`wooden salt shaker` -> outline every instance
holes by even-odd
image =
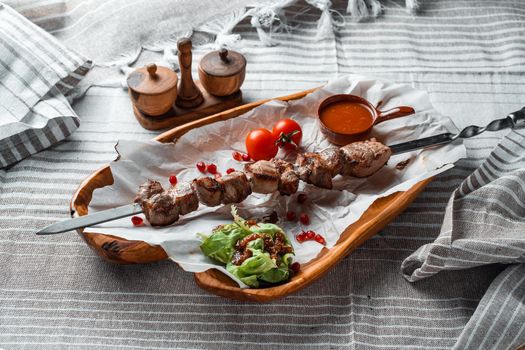
[[[127,79],[127,83],[129,88],[129,92],[132,102],[137,109],[150,116],[160,116],[167,112],[171,109],[177,98],[177,84],[178,78],[176,73],[167,67],[158,66],[154,64],[148,64],[147,66],[137,69],[130,74]]]
[[[192,41],[188,38],[181,38],[177,43],[181,77],[180,81],[178,98],[176,102],[177,106],[187,109],[196,107],[203,103],[204,101],[203,95],[193,81],[191,69],[192,63]]]
[[[244,82],[246,69],[246,58],[240,53],[223,48],[217,51],[213,51],[207,54],[201,59],[198,70],[200,82],[207,92],[216,96],[226,96],[231,95],[239,91],[242,84]]]

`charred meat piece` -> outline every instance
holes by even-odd
[[[272,161],[275,165],[279,174],[279,178],[278,189],[281,195],[290,195],[296,193],[298,189],[299,183],[299,178],[297,174],[294,169],[292,164],[286,161],[279,159],[273,159]]]
[[[319,155],[324,161],[329,168],[331,173],[332,177],[334,177],[340,173],[343,165],[342,161],[343,157],[342,157],[340,149],[335,147],[330,147],[320,152]]]
[[[370,140],[352,143],[340,148],[343,159],[343,165],[341,173],[343,176],[366,177],[373,174],[386,164],[392,153],[391,149],[387,146],[373,139]]]
[[[279,180],[279,174],[275,166],[272,162],[264,160],[256,162],[252,164],[247,164],[245,167],[246,174],[250,182],[251,186],[253,192],[266,194],[275,192],[278,188]]]
[[[156,226],[164,226],[169,225],[173,223],[178,220],[179,216],[179,208],[177,204],[173,201],[173,196],[168,193],[168,190],[159,194],[154,195],[142,204],[142,208],[147,219],[151,225]]]
[[[332,189],[332,176],[330,167],[326,163],[320,155],[316,153],[304,153],[298,155],[297,159],[297,163],[299,167],[298,174],[300,179],[306,182],[314,185],[318,187],[328,189]]]
[[[161,185],[158,181],[148,180],[148,181],[140,185],[137,193],[135,199],[134,197],[134,202],[139,204],[141,205],[151,197],[156,194],[162,193],[164,190]]]
[[[198,197],[196,191],[192,187],[190,183],[185,182],[181,182],[174,187],[167,191],[173,196],[175,202],[179,207],[179,214],[184,215],[194,211],[198,209],[199,203]]]
[[[249,196],[252,192],[248,179],[244,173],[240,171],[235,171],[217,179],[217,181],[221,186],[223,190],[223,194],[222,203],[224,204],[237,203],[241,202]]]
[[[192,186],[196,193],[200,202],[205,205],[211,207],[220,205],[223,198],[223,190],[222,185],[218,183],[216,179],[209,177],[202,177],[194,180],[193,179]]]

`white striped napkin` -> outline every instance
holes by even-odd
[[[86,74],[91,67],[91,61],[67,49],[49,34],[27,20],[7,5],[0,3],[0,167],[1,169],[68,137],[79,125],[78,117],[72,109],[65,96]]]
[[[508,264],[525,263],[525,129],[521,128],[511,131],[497,146],[479,168],[463,181],[461,185],[452,195],[449,201],[440,234],[434,242],[424,245],[404,260],[402,270],[405,277],[412,282],[427,278],[445,270],[458,270],[496,263]]]

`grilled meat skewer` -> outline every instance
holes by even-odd
[[[141,203],[141,205],[147,220],[154,226],[167,226],[177,221],[179,217],[179,206],[177,202],[175,202],[173,197],[167,190],[159,194],[156,194]]]
[[[149,180],[145,183],[140,185],[136,196],[134,200],[135,204],[136,203],[142,204],[141,205],[151,197],[156,194],[161,194],[164,190],[162,186],[158,181]]]
[[[235,171],[217,179],[209,177],[202,177],[195,179],[191,183],[181,183],[165,192],[159,182],[151,180],[140,186],[135,201],[141,205],[148,221],[153,225],[161,226],[168,225],[178,220],[179,215],[184,215],[197,210],[199,202],[207,206],[217,206],[221,204],[240,203],[253,192],[260,193],[272,193],[277,190],[284,195],[291,195],[297,191],[300,179],[315,186],[328,189],[332,189],[332,178],[337,175],[361,177],[370,176],[386,164],[391,154],[390,148],[372,139],[364,142],[358,142],[339,148],[332,147],[317,153],[307,153],[299,154],[297,158],[298,171],[296,172],[292,164],[283,160],[277,159],[270,161],[259,161],[245,166],[245,171]]]
[[[332,189],[332,170],[327,162],[317,153],[304,153],[297,156],[297,163],[299,167],[298,174],[300,179],[306,182],[321,188]]]
[[[367,177],[375,173],[386,164],[392,153],[391,149],[387,146],[373,139],[365,141],[352,143],[340,148],[343,159],[342,164],[342,168],[340,174],[344,176]]]
[[[222,201],[223,197],[223,189],[221,185],[216,179],[209,177],[201,177],[192,181],[192,188],[196,191],[199,201],[203,204],[211,207],[220,205]]]
[[[190,183],[185,183],[183,182],[178,184],[174,187],[168,190],[168,194],[172,196],[173,200],[179,207],[179,214],[184,215],[197,210],[199,205],[199,200],[196,191],[192,187]]]
[[[292,164],[286,161],[279,159],[273,159],[272,162],[275,166],[279,174],[278,189],[281,195],[290,195],[296,193],[298,189],[300,179],[294,169]]]
[[[217,179],[217,181],[223,189],[223,193],[222,204],[238,203],[243,201],[245,199],[252,193],[252,189],[249,182],[247,176],[243,172],[239,171],[235,171]]]
[[[250,183],[252,190],[257,193],[261,193],[266,194],[275,192],[278,188],[279,182],[279,173],[274,163],[270,161],[261,160],[254,163],[245,165],[245,171]]]

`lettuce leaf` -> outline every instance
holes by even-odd
[[[200,247],[203,253],[207,256],[217,261],[226,265],[226,269],[240,280],[249,286],[256,288],[260,286],[260,282],[273,283],[280,283],[289,279],[290,275],[289,267],[293,258],[293,253],[286,254],[277,261],[271,258],[270,254],[264,250],[264,238],[259,238],[249,242],[247,247],[251,252],[253,256],[243,261],[242,265],[236,265],[231,262],[235,249],[236,243],[241,239],[251,234],[255,233],[269,235],[273,239],[278,231],[283,233],[287,244],[290,244],[282,229],[275,224],[267,223],[262,223],[252,226],[248,226],[245,220],[238,215],[236,208],[232,205],[232,215],[234,218],[234,223],[217,227],[210,236],[200,235],[203,240]]]
[[[235,250],[235,245],[238,240],[241,239],[250,234],[250,232],[247,233],[237,225],[233,224],[229,224],[221,227],[203,240],[200,246],[202,252],[207,256],[224,264],[226,264],[231,260]]]

